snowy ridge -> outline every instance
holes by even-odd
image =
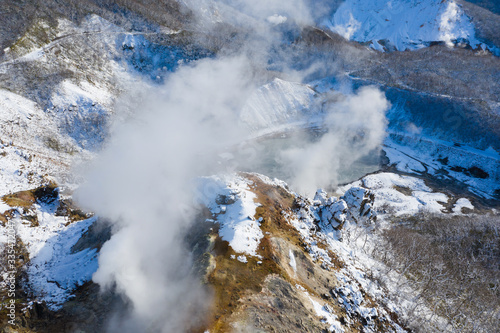
[[[133,85],[134,91],[140,93],[141,89],[151,86],[176,67],[181,59],[188,61],[187,56],[176,48],[160,47],[150,42],[139,32],[129,32],[96,15],[89,15],[78,24],[65,19],[60,19],[50,26],[43,20],[38,21],[32,29],[42,29],[47,35],[45,39],[41,39],[30,30],[16,42],[15,47],[6,50],[5,61],[0,64],[0,72],[10,74],[12,82],[16,82],[18,74],[23,75],[20,62],[30,62],[29,66],[35,70],[42,69],[56,73],[63,68],[75,76],[57,81],[46,87],[44,81],[40,83],[39,91],[25,91],[28,87],[22,83],[15,92],[0,88],[0,171],[0,194],[35,188],[51,179],[63,187],[73,186],[75,182],[69,168],[76,160],[92,158],[109,134],[111,124],[119,116],[116,103],[118,94]],[[41,100],[36,99],[37,94],[41,96]]]
[[[347,39],[364,43],[369,41],[369,46],[374,49],[380,51],[395,49],[400,51],[417,49],[427,46],[432,42],[442,42],[451,47],[457,42],[465,42],[475,48],[481,43],[475,38],[474,27],[470,18],[465,14],[460,6],[454,0],[440,1],[435,0],[415,1],[396,0],[392,1],[380,0],[346,0],[338,9],[331,18],[324,21],[323,25]]]

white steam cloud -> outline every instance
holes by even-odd
[[[263,22],[272,15],[279,15],[295,21],[300,24],[314,24],[313,17],[308,2],[303,0],[238,0],[181,0],[185,5],[196,14],[198,20],[197,24],[201,24],[205,27],[209,27],[210,25],[222,22],[242,27],[249,27],[256,28],[255,25]]]
[[[195,212],[183,209],[192,203],[192,189],[190,185],[195,177],[209,171],[214,162],[213,158],[221,146],[232,144],[246,132],[236,126],[238,113],[246,99],[246,93],[252,90],[245,58],[231,58],[220,60],[202,60],[192,67],[181,68],[161,89],[148,93],[145,104],[141,106],[133,120],[117,128],[111,143],[102,153],[91,172],[87,176],[88,182],[76,194],[78,201],[101,216],[114,222],[115,231],[111,239],[101,249],[98,271],[93,276],[93,281],[104,287],[114,286],[129,299],[133,307],[133,323],[156,332],[182,332],[195,313],[199,313],[207,296],[200,286],[200,281],[189,274],[191,264],[189,254],[184,248],[181,235],[194,217]],[[115,327],[113,331],[124,332],[131,323],[126,321],[122,326]]]
[[[216,157],[228,147],[234,146],[248,138],[250,133],[241,126],[240,112],[248,98],[257,88],[256,60],[240,55],[235,55],[197,61],[194,65],[184,65],[169,77],[165,85],[147,93],[131,119],[115,128],[112,138],[85,176],[87,181],[74,196],[81,205],[113,223],[113,236],[101,249],[98,270],[92,279],[104,288],[116,288],[130,303],[131,313],[112,322],[110,332],[182,332],[197,323],[209,296],[199,280],[191,273],[192,259],[184,245],[182,236],[195,218],[193,181],[196,177],[221,171]],[[379,146],[384,136],[385,127],[384,112],[388,106],[383,94],[373,88],[363,88],[358,94],[330,106],[325,124],[329,132],[315,142],[306,144],[305,148],[285,150],[279,154],[281,166],[292,174],[292,184],[302,191],[309,191],[335,183],[338,164],[352,162]],[[291,18],[299,22],[311,22],[311,14],[303,1],[227,1],[217,3],[230,7],[244,16],[268,26],[258,34],[275,25],[266,20],[271,16]],[[275,42],[272,34],[260,37],[264,51]],[[185,1],[194,8],[203,8],[215,2]],[[258,47],[258,38],[253,36],[250,48]]]
[[[297,191],[310,195],[314,193],[320,187],[330,187],[337,184],[339,168],[348,166],[381,146],[385,135],[386,122],[385,113],[389,107],[389,103],[383,94],[378,89],[371,87],[360,88],[358,94],[348,96],[342,101],[338,101],[328,106],[326,118],[324,125],[328,132],[315,142],[311,142],[300,148],[292,148],[281,152],[280,161],[283,169],[287,169],[292,178],[290,182]]]

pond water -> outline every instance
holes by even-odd
[[[272,178],[277,178],[291,184],[294,177],[293,168],[289,167],[283,157],[283,153],[292,149],[302,152],[307,152],[311,144],[319,141],[326,132],[320,129],[308,129],[270,135],[252,140],[240,145],[235,149],[231,150],[231,153],[238,164],[237,168],[241,171],[261,173]],[[338,165],[332,164],[329,172],[336,175],[335,185],[345,184],[359,179],[367,174],[380,170],[381,158],[381,154],[380,150],[374,150],[353,162],[347,162],[341,156],[337,159]],[[336,153],[326,149],[320,154],[331,155]],[[321,186],[330,189],[327,183]]]

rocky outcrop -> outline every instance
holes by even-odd
[[[329,196],[322,188],[317,191],[313,200],[301,197],[296,197],[295,200],[296,213],[299,218],[304,221],[314,221],[314,226],[320,229],[331,228],[337,231],[337,236],[342,239],[341,231],[346,221],[363,225],[368,225],[374,223],[377,218],[376,212],[373,208],[374,194],[367,189],[360,187],[351,187],[342,197]]]

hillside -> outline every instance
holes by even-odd
[[[6,1],[0,4],[0,225],[2,281],[0,314],[1,332],[495,332],[500,324],[499,210],[500,200],[500,78],[498,6],[490,1],[319,1],[139,0]]]

